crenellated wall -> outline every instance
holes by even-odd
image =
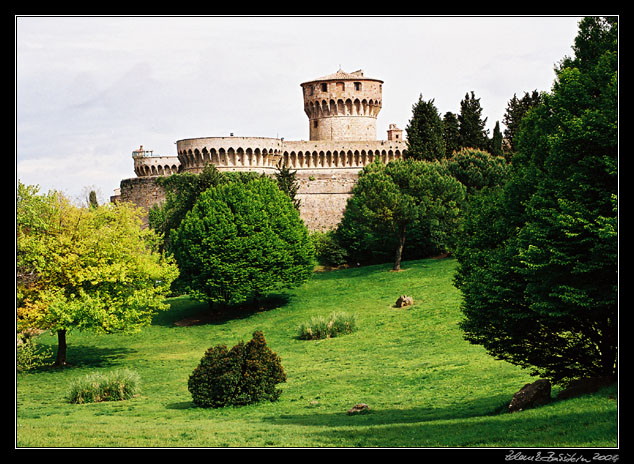
[[[301,84],[303,90],[304,110],[309,120],[309,137],[311,141],[337,140],[342,141],[355,141],[376,140],[376,119],[382,107],[382,87],[383,81],[365,77],[361,69],[350,74],[338,69],[336,73],[321,77]]]
[[[133,152],[137,179],[127,179],[121,182],[120,194],[112,197],[112,201],[131,201],[148,210],[154,204],[164,201],[164,193],[156,184],[157,177],[180,172],[200,173],[207,164],[213,164],[221,171],[252,171],[274,175],[278,165],[283,164],[296,171],[299,184],[298,198],[301,202],[300,213],[310,230],[333,229],[339,222],[361,169],[376,160],[387,162],[402,158],[407,143],[402,139],[402,131],[391,123],[387,140],[376,140],[376,118],[382,106],[382,80],[365,77],[362,70],[347,74],[339,69],[336,73],[302,83],[305,112],[309,119],[310,140],[288,141],[278,138],[256,137],[203,137],[177,140],[177,156],[156,156],[141,147]]]
[[[299,184],[298,198],[301,202],[300,213],[308,228],[312,230],[325,230],[335,228],[342,216],[346,202],[358,177],[359,171],[366,165],[378,159],[385,163],[401,158],[407,144],[403,140],[346,142],[342,141],[285,141],[281,139],[250,137],[207,137],[177,140],[178,157],[158,157],[157,164],[178,166],[179,172],[200,173],[206,164],[213,164],[221,171],[252,171],[274,175],[279,162],[296,171]],[[150,175],[144,175],[135,179],[127,179],[121,182],[120,195],[112,200],[131,201],[147,210],[153,205],[164,201],[164,194],[155,182],[158,170],[152,170]],[[145,157],[144,161],[149,162],[152,157]],[[165,170],[163,175],[169,175]]]

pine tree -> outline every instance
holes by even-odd
[[[301,202],[296,196],[299,189],[299,184],[296,177],[297,171],[291,171],[289,167],[281,161],[277,166],[275,175],[279,188],[286,194],[287,194],[293,203],[294,207],[299,211],[300,210]]]
[[[209,188],[201,194],[195,204],[172,234],[173,238],[172,249],[180,270],[185,289],[195,299],[213,304],[239,304],[249,300],[256,300],[280,289],[294,287],[306,281],[313,271],[314,249],[305,225],[287,195],[282,192],[275,181],[267,177],[256,177],[246,182],[239,181],[225,182]]]

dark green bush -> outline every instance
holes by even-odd
[[[275,402],[279,397],[282,390],[276,389],[276,385],[286,381],[286,375],[281,364],[280,358],[267,346],[262,332],[256,331],[249,343],[240,342],[228,351],[226,345],[219,345],[209,348],[189,378],[188,387],[195,405],[201,407],[221,407],[231,405],[244,405],[266,400]]]

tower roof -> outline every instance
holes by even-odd
[[[362,69],[358,70],[351,73],[347,73],[340,68],[337,72],[324,76],[304,82],[304,84],[311,82],[325,81],[340,80],[361,80],[359,79],[367,80],[371,80],[379,82],[384,82],[381,80],[372,78],[364,77]]]

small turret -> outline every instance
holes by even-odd
[[[396,124],[390,124],[387,133],[387,140],[390,141],[398,141],[403,140],[403,130],[398,128]]]

